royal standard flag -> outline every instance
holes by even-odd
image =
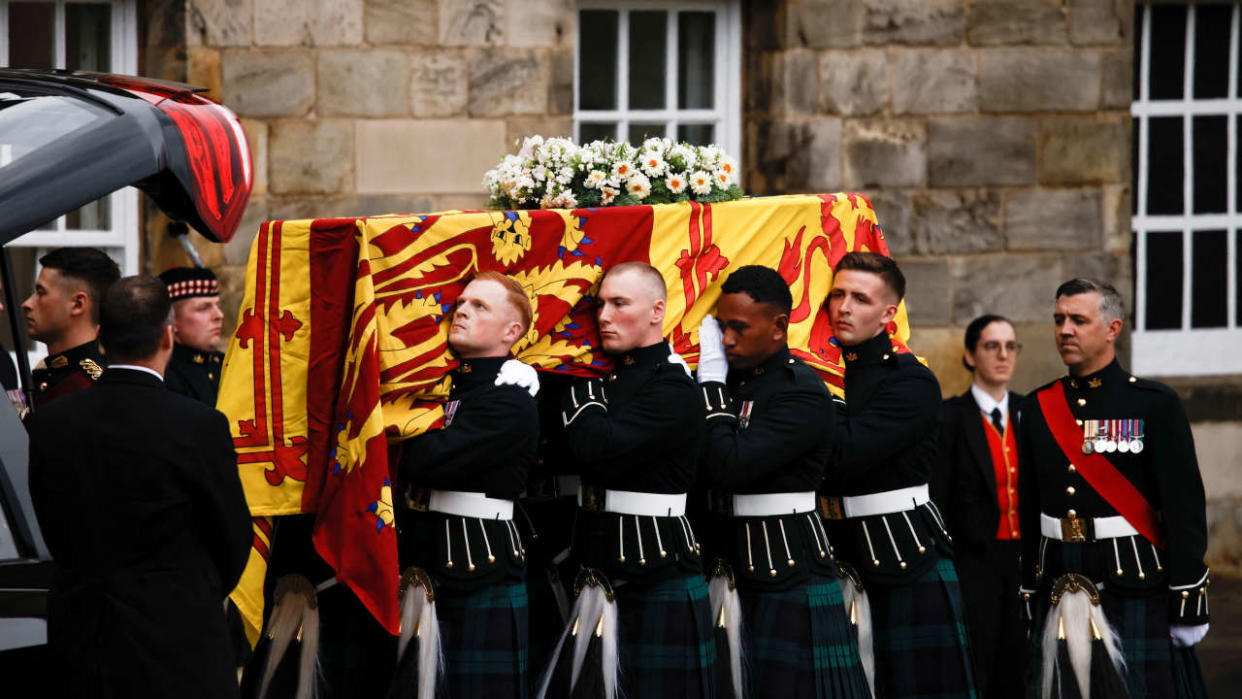
[[[599,350],[593,298],[605,270],[623,261],[647,261],[663,272],[668,290],[665,336],[691,364],[697,363],[697,326],[715,307],[720,285],[733,268],[755,263],[779,270],[795,299],[789,330],[790,350],[814,368],[834,392],[841,394],[843,365],[823,307],[836,261],[849,251],[889,252],[870,202],[860,194],[767,196],[717,204],[684,203],[595,209],[522,211],[455,211],[430,214],[267,222],[256,234],[248,266],[246,292],[226,360],[217,407],[230,418],[241,475],[255,524],[254,546],[247,571],[232,596],[256,642],[263,618],[263,584],[274,516],[315,512],[314,544],[319,553],[389,632],[398,633],[398,568],[388,445],[442,425],[450,371],[457,364],[447,345],[448,320],[456,297],[476,271],[493,270],[512,276],[525,288],[535,314],[529,333],[513,347],[515,356],[543,371],[583,376],[605,375],[611,360]],[[906,351],[909,329],[903,305],[889,330],[898,351]]]

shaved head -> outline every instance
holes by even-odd
[[[647,293],[652,301],[666,301],[667,291],[663,276],[656,268],[649,264],[637,261],[619,263],[606,273],[606,277],[634,276],[639,282],[640,288]]]

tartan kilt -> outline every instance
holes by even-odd
[[[436,605],[445,664],[443,680],[444,696],[460,699],[469,697],[493,699],[512,697],[523,699],[529,696],[528,659],[528,599],[524,582],[512,582],[487,587],[467,594],[442,588],[437,591]]]
[[[884,698],[917,697],[922,699],[976,696],[973,680],[973,670],[967,637],[965,616],[957,573],[951,559],[942,557],[935,567],[906,585],[868,585],[867,590],[871,605],[876,669],[876,695]]]
[[[715,697],[714,674],[716,654],[707,584],[700,575],[680,576],[646,585],[626,584],[616,587],[619,632],[618,647],[621,694],[628,697],[690,699]]]
[[[748,669],[748,696],[754,699],[766,697],[787,697],[795,699],[869,699],[871,695],[859,657],[855,633],[849,623],[840,585],[836,580],[816,578],[807,584],[782,592],[742,590],[740,594],[743,609],[744,659]]]

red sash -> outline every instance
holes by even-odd
[[[1037,394],[1042,413],[1052,435],[1067,459],[1074,465],[1078,472],[1103,498],[1141,534],[1155,546],[1164,549],[1163,531],[1156,512],[1140,492],[1116,468],[1104,455],[1098,453],[1082,454],[1083,431],[1070,410],[1061,381],[1057,381],[1050,387]]]

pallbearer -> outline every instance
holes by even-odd
[[[727,663],[734,686],[717,688],[722,695],[758,697],[867,697],[871,696],[845,607],[833,547],[816,508],[816,492],[828,462],[837,408],[822,380],[787,348],[786,336],[792,303],[789,287],[774,269],[748,265],[735,270],[723,284],[715,318],[707,317],[700,328],[701,356],[698,370],[708,431],[703,463],[714,513],[721,518],[717,532],[721,562],[714,564],[713,609],[716,627],[740,626],[743,653],[718,647],[718,663]],[[740,592],[741,610],[723,588],[735,583]],[[749,669],[748,692],[741,689],[742,668]]]
[[[662,274],[646,263],[628,262],[609,269],[600,288],[598,318],[603,348],[615,359],[615,370],[603,380],[581,380],[563,395],[562,414],[569,450],[580,469],[582,481],[572,551],[584,569],[575,586],[578,593],[571,621],[540,694],[566,697],[571,684],[580,696],[616,696],[619,688],[626,696],[685,699],[713,696],[714,643],[707,589],[692,527],[685,516],[687,492],[695,481],[703,426],[701,395],[687,369],[662,336],[666,290]]]
[[[1035,619],[1034,631],[1042,650],[1034,680],[1054,696],[1072,681],[1095,696],[1110,696],[1109,683],[1121,654],[1125,661],[1124,681],[1131,697],[1193,697],[1205,694],[1192,648],[1208,630],[1205,497],[1190,427],[1177,395],[1165,385],[1131,376],[1115,359],[1115,341],[1121,331],[1124,308],[1118,292],[1107,283],[1079,277],[1057,288],[1054,317],[1056,345],[1070,374],[1037,390],[1022,403],[1018,445],[1023,466],[1019,496],[1023,547],[1022,602]],[[1069,666],[1055,662],[1060,645],[1094,647],[1088,662]],[[1119,646],[1110,636],[1109,625],[1118,633]]]
[[[169,389],[214,407],[216,400],[224,355],[218,348],[221,336],[223,315],[220,305],[218,280],[210,269],[198,267],[175,267],[162,272],[160,276],[167,286],[173,304],[174,352],[168,368],[166,383]]]
[[[481,272],[467,285],[458,298],[447,341],[461,363],[452,373],[452,388],[445,410],[445,426],[404,442],[397,487],[398,497],[399,558],[403,573],[402,655],[396,679],[397,696],[430,697],[436,684],[447,697],[526,697],[529,683],[527,660],[528,617],[524,546],[514,521],[514,501],[523,489],[534,458],[539,427],[535,398],[539,383],[532,367],[507,357],[513,345],[527,333],[533,314],[524,290],[511,279],[495,272]],[[443,673],[436,670],[436,647],[443,649]]]
[[[960,590],[942,517],[929,498],[929,481],[936,456],[940,391],[936,377],[912,355],[894,350],[886,328],[895,317],[905,291],[905,279],[894,260],[876,253],[856,252],[845,255],[837,265],[827,303],[832,328],[844,360],[845,411],[838,423],[837,447],[821,490],[821,510],[840,556],[857,568],[870,597],[874,636],[876,696],[884,697],[973,697],[973,683]]]

